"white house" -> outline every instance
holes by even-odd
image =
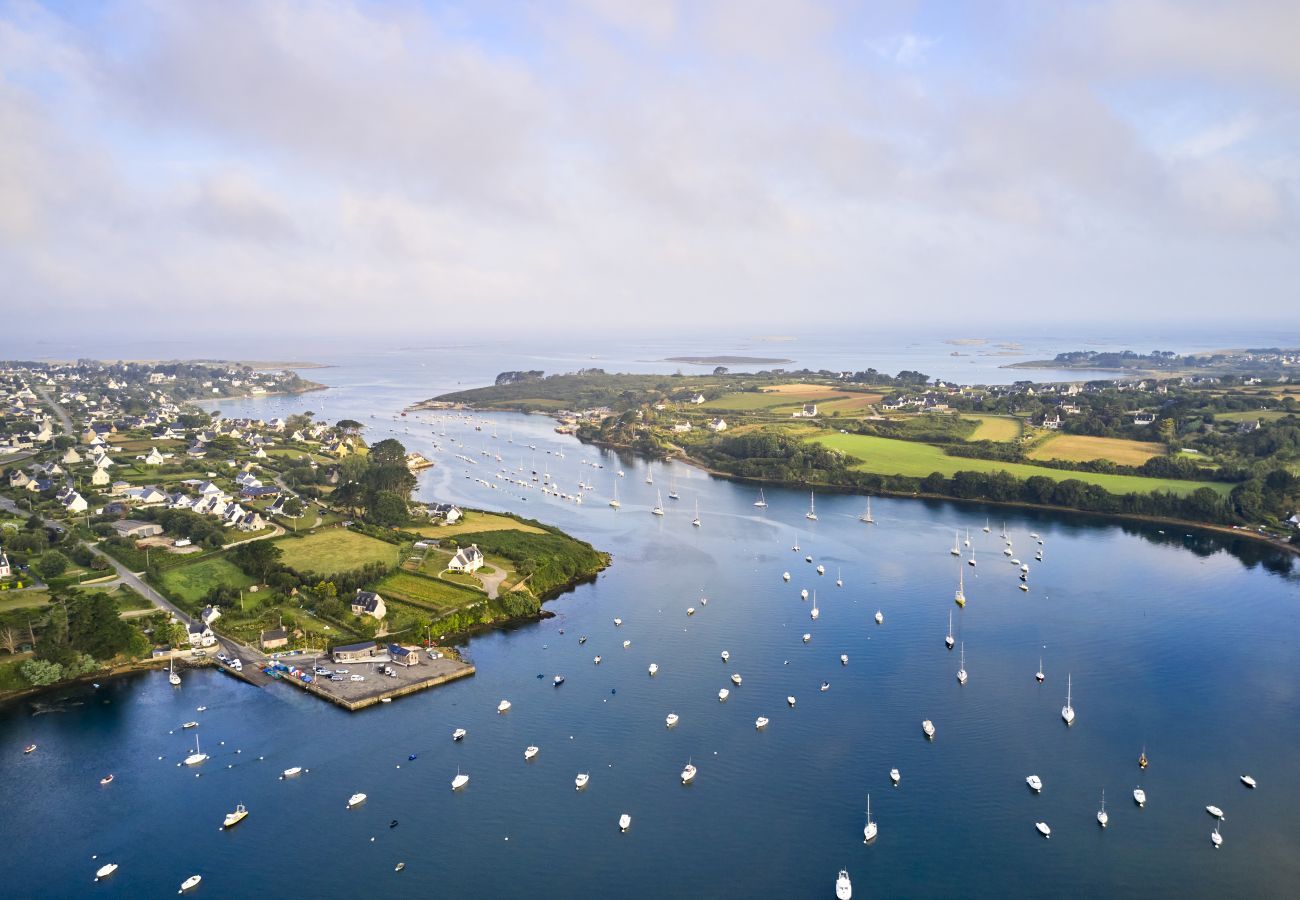
[[[705,403],[706,399],[703,394],[698,393],[692,397],[690,403],[698,405]]]
[[[384,619],[386,612],[386,608],[382,597],[377,593],[358,589],[351,605],[351,609],[354,615],[368,615],[378,620]]]
[[[689,433],[692,429],[692,424],[688,421],[683,422],[677,422],[672,427],[672,431],[675,433]]]
[[[10,577],[12,574],[10,563],[4,550],[0,547],[0,577]]]
[[[150,451],[143,459],[144,464],[154,466],[161,465],[164,461],[163,455],[158,451],[156,447],[151,447]]]
[[[460,548],[447,565],[448,571],[464,573],[472,573],[481,567],[484,563],[483,556],[475,544],[467,548]]]
[[[708,428],[715,433],[725,431],[728,426],[724,419],[720,418],[715,418],[708,424]]]

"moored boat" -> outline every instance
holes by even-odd
[[[198,886],[202,880],[202,875],[195,874],[190,876],[182,882],[178,894],[188,891]]]
[[[114,863],[109,863],[100,867],[96,872],[94,880],[98,881],[111,875],[118,870],[118,864]]]
[[[248,811],[242,803],[237,805],[235,810],[226,814],[223,823],[222,828],[227,829],[231,828],[247,817]]]

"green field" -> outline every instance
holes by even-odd
[[[1261,420],[1262,421],[1274,421],[1293,414],[1283,410],[1250,410],[1215,414],[1215,420],[1237,422]]]
[[[301,538],[287,537],[275,540],[276,546],[283,551],[282,564],[301,572],[326,576],[351,570],[372,562],[390,564],[396,561],[399,550],[397,546],[342,528],[330,528]]]
[[[1022,435],[1022,424],[1020,420],[1012,417],[1000,416],[976,416],[968,415],[961,418],[978,423],[976,430],[966,439],[974,441],[983,440],[1001,442],[1014,441]]]
[[[197,561],[165,570],[160,575],[162,586],[168,595],[191,606],[196,606],[214,586],[225,585],[243,590],[252,584],[252,579],[230,561],[221,556],[210,556]]]
[[[0,591],[0,613],[16,609],[45,607],[49,604],[49,594],[43,590]]]
[[[1019,463],[1005,463],[993,460],[947,456],[938,447],[923,443],[870,436],[829,433],[812,438],[825,446],[838,450],[858,460],[852,468],[872,473],[924,477],[936,471],[948,477],[959,471],[995,472],[1004,471],[1020,479],[1036,476],[1044,476],[1058,481],[1072,479],[1098,485],[1115,494],[1165,491],[1186,496],[1201,487],[1208,487],[1225,496],[1233,485],[1213,482],[1200,482],[1062,470]]]
[[[375,586],[375,590],[383,596],[413,602],[435,611],[440,615],[486,599],[486,595],[479,591],[431,578],[403,571],[399,571],[386,577]]]
[[[417,533],[438,539],[452,537],[463,533],[511,530],[527,533],[542,533],[541,529],[518,521],[510,517],[483,512],[465,511],[461,519],[453,525],[427,525],[414,529]]]

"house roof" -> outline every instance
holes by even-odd
[[[373,649],[377,644],[373,641],[365,641],[352,644],[335,646],[331,652],[346,652]]]

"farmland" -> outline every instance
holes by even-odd
[[[386,577],[375,586],[376,590],[384,596],[408,601],[441,615],[487,598],[482,592],[433,578],[402,571],[398,571]]]
[[[1033,459],[1052,459],[1078,462],[1105,459],[1124,466],[1138,466],[1152,458],[1165,455],[1166,447],[1161,443],[1078,435],[1058,434],[1047,439],[1033,448],[1027,455]]]
[[[1104,474],[1062,470],[1019,463],[1006,463],[993,460],[948,456],[938,447],[923,443],[870,436],[829,433],[812,438],[824,446],[840,451],[857,460],[852,468],[862,471],[884,474],[924,477],[936,471],[948,477],[960,471],[996,472],[1003,471],[1023,480],[1033,476],[1044,476],[1058,481],[1072,479],[1098,485],[1115,494],[1165,491],[1186,496],[1201,487],[1209,487],[1222,494],[1227,494],[1232,486],[1227,484]]]
[[[844,413],[861,411],[881,399],[881,394],[874,393],[842,391],[831,387],[813,384],[784,384],[768,387],[758,392],[740,391],[725,394],[702,405],[702,409],[714,411],[767,412],[787,415],[801,408],[804,403],[817,403],[820,412],[829,413],[837,411]]]
[[[414,529],[420,534],[438,539],[452,537],[464,533],[509,530],[531,533],[542,533],[542,529],[519,521],[508,516],[476,511],[465,511],[461,519],[452,525],[427,525]]]
[[[1022,426],[1020,420],[1007,416],[962,416],[964,420],[978,422],[976,429],[967,439],[974,441],[986,440],[999,442],[1014,441],[1022,435]]]
[[[296,571],[327,576],[351,570],[370,563],[392,564],[397,560],[398,548],[389,543],[341,528],[329,528],[300,538],[288,537],[278,539],[275,543],[283,552],[282,563]]]
[[[160,575],[162,586],[167,594],[191,608],[196,607],[213,587],[226,586],[242,589],[252,584],[252,579],[230,561],[221,556],[209,556],[187,564],[164,570]]]

